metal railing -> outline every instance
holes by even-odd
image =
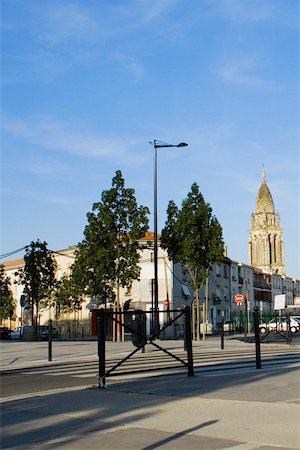
[[[168,317],[171,313],[172,316],[157,332],[151,333],[148,337],[146,331],[146,316],[153,313],[151,312],[140,311],[120,312],[117,315],[110,311],[103,309],[99,310],[98,325],[98,341],[99,381],[98,388],[106,388],[106,378],[110,375],[130,358],[134,356],[139,350],[145,351],[145,345],[151,345],[155,347],[180,363],[187,368],[188,376],[194,376],[192,344],[191,325],[191,318],[190,307],[186,306],[183,310],[174,310],[168,311]],[[107,317],[119,327],[125,327],[125,320],[120,320],[121,315],[140,316],[134,317],[131,321],[131,325],[126,324],[126,330],[132,332],[132,341],[136,348],[130,353],[111,368],[106,371],[106,331]],[[174,324],[180,318],[184,318],[184,349],[187,353],[187,359],[186,361],[159,345],[156,341],[159,337],[166,329]]]

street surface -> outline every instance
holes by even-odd
[[[299,449],[300,397],[299,371],[300,363],[299,345],[294,342],[292,346],[281,340],[262,344],[262,370],[256,369],[254,343],[244,343],[242,336],[226,337],[224,350],[220,350],[220,339],[215,336],[193,344],[195,377],[188,377],[186,368],[173,358],[147,344],[145,354],[140,351],[106,379],[107,389],[98,389],[98,368],[97,341],[53,342],[52,361],[48,361],[48,342],[0,342],[1,362],[2,426],[1,449],[99,449],[106,450],[119,449],[140,450],[157,449],[232,449],[237,450],[266,449]],[[106,342],[107,359],[106,370],[112,367],[134,349],[131,342],[119,343]],[[187,360],[182,341],[158,341],[160,345],[180,358]]]

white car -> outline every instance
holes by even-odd
[[[288,326],[286,317],[277,317],[266,323],[264,323],[259,326],[260,330],[260,333],[264,334],[268,331],[280,332],[284,332],[288,331]],[[294,334],[295,333],[300,331],[300,323],[295,318],[291,317],[290,318],[290,332]]]

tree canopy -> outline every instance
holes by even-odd
[[[24,286],[23,292],[30,301],[32,317],[32,326],[34,323],[34,305],[35,307],[35,313],[37,317],[41,301],[46,301],[51,294],[51,292],[55,287],[56,282],[55,279],[55,274],[57,266],[54,256],[47,248],[47,243],[38,240],[35,242],[32,241],[29,245],[25,247],[24,263],[24,268],[18,270],[16,273],[18,279],[18,283]]]
[[[0,268],[0,321],[5,320],[3,319],[11,318],[14,312],[14,302],[13,295],[11,290],[11,286],[10,279],[5,273],[5,270],[3,265],[1,265]]]
[[[200,193],[198,185],[195,183],[191,186],[191,190],[182,204],[180,211],[174,202],[170,200],[167,211],[167,220],[161,236],[161,247],[167,250],[169,258],[175,262],[181,262],[185,264],[190,274],[194,289],[197,290],[203,285],[213,264],[222,262],[223,258],[224,246],[221,226],[216,218],[212,213],[212,209],[209,203],[205,203],[204,196]]]
[[[51,304],[55,309],[55,313],[56,317],[60,317],[60,314],[68,312],[77,311],[81,309],[81,305],[83,301],[83,297],[80,289],[71,276],[64,275],[61,279],[57,282],[55,291],[53,293],[51,300]]]
[[[134,279],[139,279],[140,269],[138,265],[139,257],[139,239],[143,237],[148,229],[148,215],[150,210],[146,207],[137,205],[134,189],[125,187],[125,181],[119,169],[112,180],[112,188],[102,192],[101,201],[93,204],[92,211],[87,214],[88,223],[85,229],[83,242],[79,243],[72,274],[77,284],[81,285],[85,293],[97,299],[101,303],[115,300],[115,289],[119,287],[131,286]]]

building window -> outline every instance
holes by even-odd
[[[228,278],[228,268],[227,264],[224,264],[223,268],[224,266],[224,278]]]

